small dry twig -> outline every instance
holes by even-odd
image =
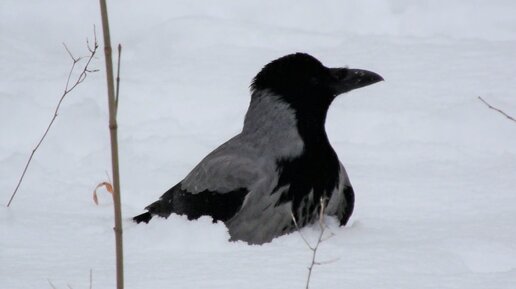
[[[313,250],[313,248],[308,241],[300,231],[300,229],[298,225],[297,221],[293,213],[294,212],[291,212],[291,216],[295,226],[300,235],[302,239],[310,250]]]
[[[321,265],[328,264],[334,262],[338,260],[338,258],[326,261],[318,262],[316,259],[317,251],[321,243],[329,239],[335,235],[331,232],[328,237],[324,238],[325,232],[327,228],[326,224],[324,222],[324,216],[326,207],[325,206],[325,200],[321,196],[320,202],[319,221],[320,233],[317,240],[316,244],[313,246],[311,245],[301,232],[296,219],[293,213],[291,212],[292,219],[297,230],[303,240],[307,246],[312,252],[312,258],[310,266],[308,268],[308,274],[305,288],[309,289],[310,281],[313,269],[315,265]]]
[[[93,282],[92,270],[90,267],[89,278],[89,289],[91,289],[94,287],[92,286]],[[47,280],[49,284],[52,289],[59,289],[50,281],[52,280],[48,279]],[[70,289],[74,289],[73,288],[71,285],[67,283],[67,287]]]
[[[51,279],[47,279],[48,282],[52,289],[57,289],[54,285],[50,280]]]
[[[89,56],[75,58],[66,45],[63,43],[64,48],[72,60],[72,65],[69,71],[64,91],[59,100],[55,109],[54,114],[43,135],[38,142],[32,151],[28,160],[21,175],[16,187],[10,198],[9,202],[7,203],[7,207],[9,207],[13,200],[22,182],[35,153],[38,149],[46,137],[49,131],[52,126],[58,115],[58,112],[63,101],[66,96],[85,80],[88,74],[99,70],[89,70],[89,66],[97,51],[98,45],[95,30],[94,28],[94,45],[92,49],[89,45],[89,42],[87,41],[88,50],[91,52]],[[75,81],[71,86],[70,81],[75,70],[76,66],[81,60],[87,58],[86,64],[84,66],[81,72]]]
[[[89,282],[89,289],[92,289],[93,287],[93,281],[92,283],[93,279],[93,275],[92,270],[90,267]]]
[[[489,108],[498,112],[503,115],[510,120],[516,122],[516,119],[515,119],[511,116],[507,114],[503,111],[502,110],[492,106],[486,101],[481,97],[479,95],[478,98],[479,99]]]

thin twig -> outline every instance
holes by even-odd
[[[73,85],[69,87],[71,76],[74,70],[76,65],[79,61],[86,57],[75,58],[66,46],[63,44],[66,50],[73,61],[71,68],[68,75],[64,91],[59,100],[55,109],[54,114],[43,135],[40,139],[37,144],[32,151],[26,164],[21,175],[16,187],[10,198],[9,202],[7,203],[7,207],[9,207],[13,200],[22,182],[35,153],[42,143],[46,137],[49,131],[57,117],[61,105],[65,97],[78,85],[83,82],[87,75],[91,72],[95,72],[97,70],[89,70],[88,68],[91,62],[94,57],[98,47],[97,40],[95,36],[94,42],[94,46],[89,55],[87,61],[82,70],[80,74]]]
[[[324,219],[325,205],[324,200],[321,196],[320,203],[320,210],[319,219],[320,233],[317,242],[315,246],[313,246],[312,253],[313,251],[312,257],[312,261],[309,267],[308,268],[308,273],[306,285],[306,289],[309,289],[311,275],[313,270],[313,267],[318,264],[315,260],[316,258],[317,251],[319,246],[322,241],[325,229]]]
[[[339,260],[341,258],[334,258],[329,260],[323,261],[319,261],[315,262],[315,265],[324,265],[333,263]],[[324,242],[324,241],[325,240],[321,241]]]
[[[65,87],[64,91],[65,91],[66,94],[67,89],[68,91],[69,84],[71,77],[72,74],[78,61],[76,61],[76,60],[70,51],[65,44],[64,42],[63,45],[65,49],[68,53],[70,57],[71,57],[73,61],[70,71],[69,71]],[[58,105],[59,106],[60,102]]]
[[[302,239],[310,250],[313,250],[313,248],[301,232],[295,217],[293,213],[291,211],[291,216],[295,226],[298,232]]]
[[[90,289],[94,288],[92,286],[92,279],[93,281],[92,274],[92,269],[90,268],[89,283],[89,289]]]
[[[93,50],[97,48],[96,47],[95,48],[91,48],[90,45],[89,41],[87,38],[86,41],[87,47],[91,54],[92,52],[93,54]],[[94,32],[94,38],[96,41],[97,37],[96,32],[96,27],[94,24],[93,28],[94,28],[93,34]],[[97,43],[95,42],[95,47],[96,46]]]
[[[320,233],[317,240],[316,245],[312,246],[301,232],[296,219],[292,211],[291,216],[294,224],[299,234],[306,245],[312,252],[312,258],[310,266],[308,268],[308,274],[305,288],[309,289],[310,281],[314,265],[321,265],[331,263],[339,259],[338,258],[334,260],[324,261],[320,262],[316,260],[317,251],[321,243],[329,239],[334,236],[333,232],[330,232],[330,236],[324,238],[325,231],[327,227],[324,221],[324,216],[326,207],[325,206],[325,199],[321,197],[320,202],[319,220],[318,221],[320,229]]]
[[[65,49],[69,55],[72,59],[74,63],[77,63],[83,59],[87,57],[88,56],[84,56],[77,58],[75,58],[64,42],[63,45]],[[86,40],[88,49],[90,52],[90,53],[92,52],[90,48],[89,50],[89,45],[88,40]]]
[[[90,289],[94,288],[92,286],[92,281],[93,279],[92,274],[92,270],[90,267],[89,282],[89,289]],[[50,279],[47,279],[47,280],[49,284],[53,289],[57,289],[57,287],[52,283]],[[68,283],[67,282],[67,286],[69,289],[73,289],[73,287]]]
[[[516,122],[516,119],[515,119],[511,116],[507,114],[503,111],[502,110],[492,106],[482,98],[483,97],[478,96],[478,100],[479,98],[487,107],[500,113],[510,120]]]
[[[47,279],[47,280],[49,284],[53,289],[57,289],[54,285],[50,280],[51,279]]]

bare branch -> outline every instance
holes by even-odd
[[[90,269],[89,282],[89,289],[90,289],[94,288],[92,286],[92,279],[93,281],[92,273],[92,269]]]
[[[90,289],[94,288],[92,286],[92,279],[93,281],[92,273],[92,269],[90,269],[89,280],[89,289]],[[52,283],[50,279],[47,279],[48,282],[52,289],[57,289],[57,287]],[[68,289],[73,289],[73,287],[68,283],[66,284]]]
[[[320,202],[319,223],[320,229],[320,233],[316,244],[313,248],[312,260],[310,265],[308,268],[308,273],[306,285],[306,289],[308,289],[309,288],[310,280],[313,269],[313,267],[317,264],[316,259],[315,261],[318,248],[322,241],[324,235],[325,229],[326,228],[324,222],[325,203],[323,198],[321,196]]]
[[[46,137],[58,115],[58,112],[63,101],[66,96],[78,85],[83,82],[89,72],[88,68],[97,51],[98,45],[96,37],[95,38],[94,46],[91,51],[87,61],[82,70],[80,74],[73,85],[69,87],[71,76],[76,66],[77,62],[81,60],[83,57],[79,58],[75,58],[65,44],[63,44],[65,49],[73,60],[73,64],[72,65],[66,81],[65,89],[58,102],[51,120],[47,127],[42,136],[32,151],[26,164],[21,175],[16,187],[7,205],[8,208],[13,200],[22,182],[35,153],[38,149]]]
[[[78,61],[73,55],[68,48],[65,43],[62,43],[66,51],[69,55],[71,59],[72,59],[74,63],[78,62]]]
[[[291,211],[291,216],[295,226],[298,232],[302,239],[305,243],[309,249],[313,251],[314,249],[309,243],[302,233],[301,232],[295,217],[293,213]]]
[[[315,265],[324,265],[333,263],[339,260],[341,258],[334,258],[329,260],[323,261],[321,261],[315,262]]]
[[[311,245],[301,232],[296,219],[292,211],[291,216],[295,226],[298,232],[303,240],[307,246],[312,252],[312,258],[310,266],[308,268],[308,274],[305,288],[309,289],[310,281],[314,265],[321,265],[330,263],[335,261],[339,259],[320,262],[316,261],[317,250],[318,250],[320,244],[334,236],[332,231],[329,236],[325,238],[324,237],[327,226],[324,221],[324,218],[326,206],[325,199],[321,197],[320,202],[320,206],[318,222],[319,223],[320,231],[316,244],[313,246]]]
[[[68,92],[69,84],[72,74],[75,69],[75,67],[77,63],[77,62],[74,61],[70,69],[67,79],[64,91],[65,95]]]
[[[48,282],[52,289],[57,289],[54,285],[50,280],[51,279],[47,279]]]
[[[479,99],[489,108],[498,112],[503,115],[510,120],[516,122],[516,119],[515,119],[511,116],[507,114],[503,111],[502,110],[492,106],[481,97],[479,95],[478,98]]]

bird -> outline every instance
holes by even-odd
[[[214,222],[222,221],[229,231],[230,241],[241,241],[258,245],[270,242],[275,238],[316,222],[319,218],[320,210],[324,205],[324,214],[335,217],[341,226],[346,225],[354,209],[355,194],[347,173],[330,143],[325,128],[326,117],[331,103],[341,94],[382,81],[382,76],[371,71],[346,67],[328,68],[317,59],[306,53],[297,52],[278,58],[265,65],[253,79],[250,86],[251,100],[244,119],[242,131],[218,147],[201,160],[185,178],[167,191],[156,201],[147,206],[145,213],[132,217],[135,223],[147,223],[155,216],[167,218],[173,213],[186,216],[190,220],[205,216],[211,216]]]

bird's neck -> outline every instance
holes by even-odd
[[[297,146],[300,141],[304,150],[308,149],[313,150],[325,149],[330,147],[325,128],[325,123],[327,112],[327,107],[323,107],[313,106],[301,108],[294,107],[290,104],[282,100],[278,95],[265,91],[255,91],[252,96],[251,102],[244,123],[243,134],[256,136],[256,138],[264,138],[264,141],[272,140],[279,142],[277,146]]]
[[[295,129],[297,124],[296,112],[287,103],[283,102],[279,96],[268,91],[257,91],[252,94],[251,102],[245,117],[243,131],[245,133],[252,133],[258,131],[278,132],[293,129]]]
[[[325,128],[325,124],[327,113],[327,108],[314,105],[314,106],[297,110],[296,117],[297,115],[297,126],[300,134],[307,147],[306,149],[324,149],[330,146]]]

